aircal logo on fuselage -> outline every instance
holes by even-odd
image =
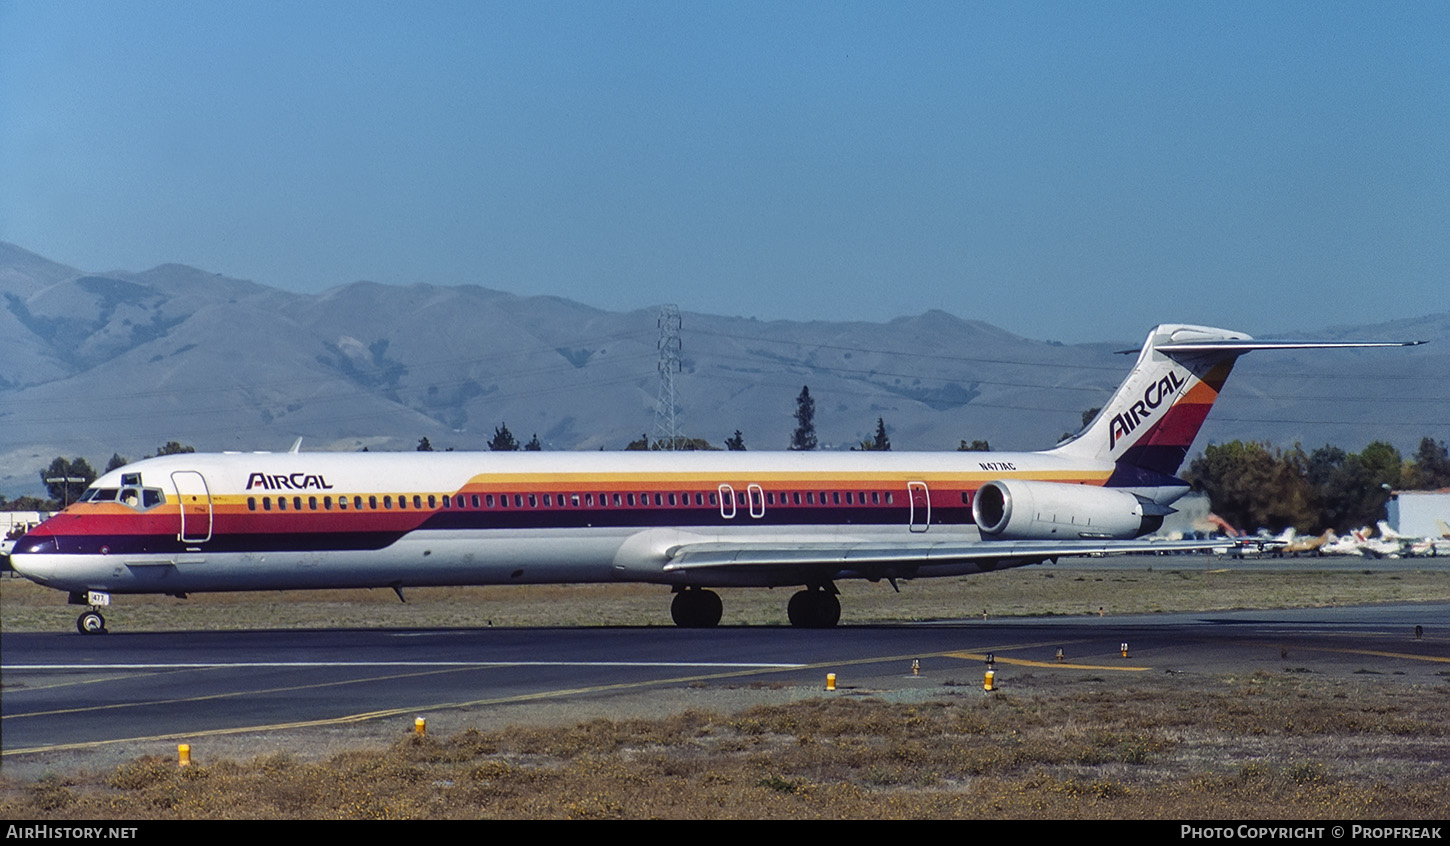
[[[288,474],[267,474],[255,472],[249,475],[246,487],[247,491],[259,487],[265,490],[299,490],[312,489],[325,490],[332,489],[332,485],[328,484],[323,476],[319,474],[296,473]]]
[[[1156,382],[1150,383],[1144,392],[1141,400],[1136,401],[1126,410],[1114,416],[1110,425],[1110,449],[1114,447],[1118,439],[1129,434],[1145,421],[1152,417],[1159,406],[1169,402],[1170,398],[1182,388],[1185,382],[1176,371],[1172,371]]]

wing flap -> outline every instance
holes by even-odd
[[[906,564],[947,564],[973,561],[1042,560],[1064,557],[1154,552],[1189,552],[1232,547],[1233,542],[1215,541],[995,541],[886,544],[878,543],[703,543],[682,545],[671,550],[669,562],[664,565],[664,572],[757,567],[812,567],[829,566],[848,569],[870,566]]]

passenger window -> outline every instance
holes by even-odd
[[[264,511],[271,511],[271,502],[270,497],[263,497],[262,502],[262,506]]]
[[[285,497],[279,497],[277,502],[279,511],[287,511],[287,501]]]
[[[428,497],[428,506],[431,510],[436,507],[436,499],[435,495],[430,494]],[[445,508],[448,499],[449,498],[445,497]]]
[[[309,510],[317,511],[317,498],[314,496],[310,496],[308,500],[308,506]]]
[[[248,497],[247,501],[248,511],[257,511],[257,503],[255,497]]]
[[[422,509],[422,500],[421,495],[413,495],[413,504],[414,508],[418,509]]]

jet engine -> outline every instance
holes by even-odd
[[[1124,490],[1051,482],[1012,480],[993,480],[979,489],[972,503],[973,518],[985,540],[1131,539],[1156,531],[1172,509]]]

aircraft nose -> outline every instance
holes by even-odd
[[[59,552],[57,539],[53,535],[31,532],[18,539],[12,553],[13,556],[30,555],[39,555],[54,554]]]
[[[54,559],[49,557],[59,552],[56,536],[31,532],[18,539],[11,555],[11,566],[17,573],[36,581],[42,581],[54,572]]]

